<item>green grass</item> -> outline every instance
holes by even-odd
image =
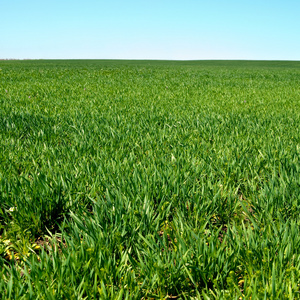
[[[0,294],[4,299],[161,299],[174,297],[184,299],[300,299],[300,62],[260,61],[91,61],[0,61]]]

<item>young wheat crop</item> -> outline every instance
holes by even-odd
[[[300,130],[300,62],[229,62],[65,61],[2,61],[0,65],[0,293],[4,299],[190,299],[293,299],[300,297]]]

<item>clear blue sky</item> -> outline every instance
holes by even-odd
[[[256,59],[279,60],[300,60],[300,0],[186,0],[182,1],[174,0],[123,0],[87,0],[83,1],[73,0],[0,0],[0,58],[25,58],[44,59],[48,58],[127,59]]]

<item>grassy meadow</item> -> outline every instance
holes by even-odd
[[[300,62],[277,61],[93,61],[0,61],[0,299],[300,299]]]

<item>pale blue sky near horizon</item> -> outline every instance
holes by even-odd
[[[222,0],[199,1],[193,0],[159,0],[146,1],[130,0],[125,1],[117,0],[105,1],[87,0],[83,1],[75,0],[55,0],[51,1],[23,0],[0,0],[0,58],[31,59],[159,59],[182,60],[221,59],[278,60],[300,60],[300,0],[260,0]]]

